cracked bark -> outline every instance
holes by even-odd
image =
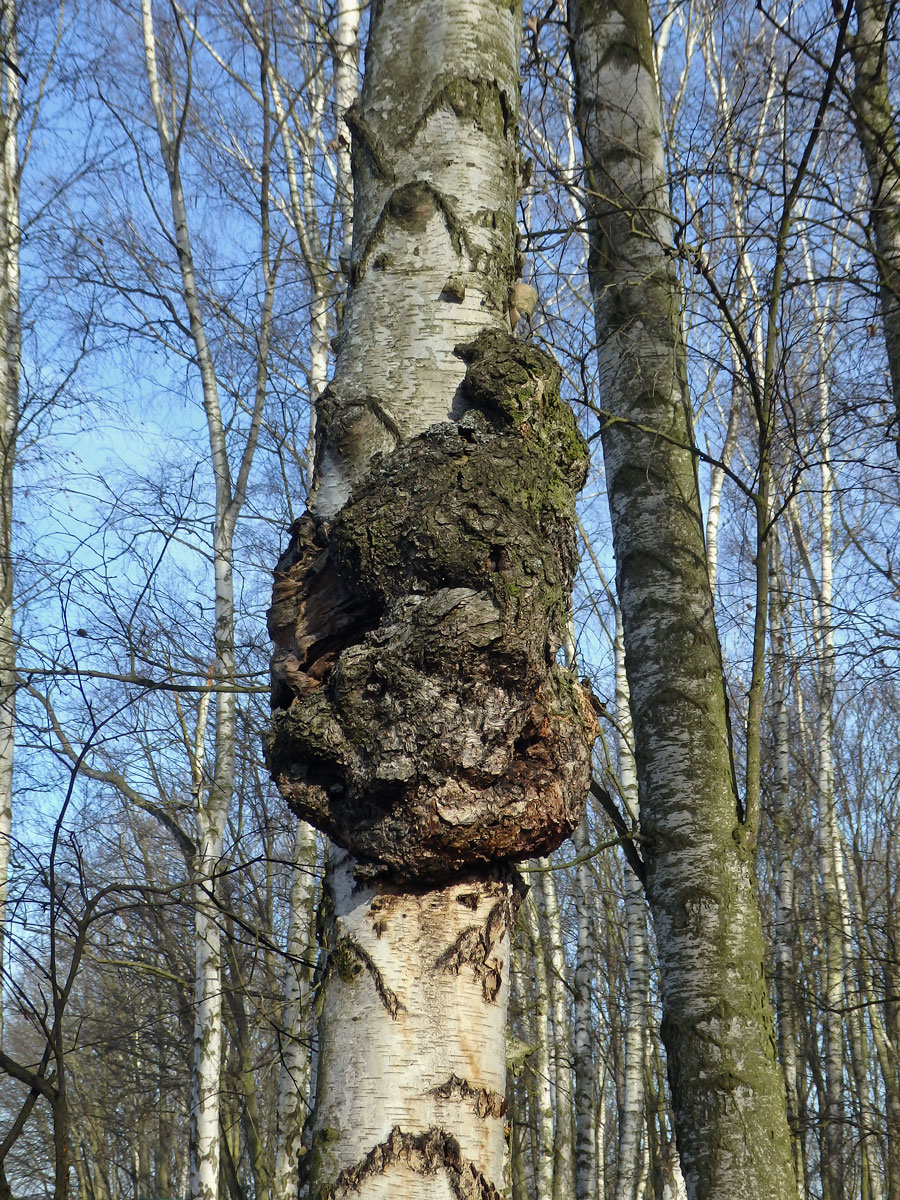
[[[549,851],[577,825],[587,791],[594,717],[577,678],[557,664],[575,567],[574,500],[586,470],[587,449],[559,392],[560,371],[544,353],[511,338],[508,305],[520,264],[516,235],[519,8],[486,0],[382,0],[371,11],[363,93],[347,114],[354,182],[353,234],[346,303],[334,375],[317,404],[316,470],[308,513],[292,527],[290,543],[276,569],[269,628],[273,638],[273,718],[266,749],[273,777],[293,808],[334,840],[319,934],[327,957],[322,986],[316,1092],[305,1171],[311,1200],[344,1194],[479,1197],[499,1196],[504,1162],[505,1034],[510,930],[519,898],[512,861]]]
[[[715,625],[694,459],[684,350],[680,336],[680,294],[675,266],[649,8],[643,0],[575,0],[570,6],[578,126],[584,150],[590,217],[590,276],[594,300],[602,406],[616,417],[602,431],[633,718],[647,889],[657,932],[666,1043],[678,1145],[688,1196],[714,1199],[772,1200],[796,1195],[783,1086],[776,1060],[772,1019],[763,970],[763,943],[753,881],[752,842],[741,821],[731,753],[720,649]]]

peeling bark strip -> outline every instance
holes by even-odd
[[[295,811],[376,870],[390,870],[406,878],[445,878],[479,863],[519,860],[548,852],[576,827],[590,780],[590,749],[596,729],[591,707],[577,678],[557,663],[576,563],[573,503],[586,474],[587,450],[568,407],[559,399],[559,369],[550,357],[502,332],[487,331],[458,351],[468,364],[461,392],[470,407],[461,421],[439,423],[381,459],[331,523],[302,517],[276,570],[269,629],[273,640],[273,724],[266,748],[273,777]]]
[[[721,656],[713,615],[696,472],[690,449],[692,436],[685,356],[680,330],[680,288],[674,262],[659,97],[647,0],[569,0],[577,118],[584,151],[591,229],[590,279],[594,298],[602,405],[614,416],[602,431],[633,722],[647,888],[657,934],[663,1002],[662,1032],[668,1056],[678,1147],[690,1200],[785,1200],[796,1195],[783,1086],[775,1055],[773,1023],[764,974],[764,948],[754,888],[752,847],[741,823],[731,755]]]
[[[383,1175],[394,1165],[402,1164],[418,1175],[434,1175],[444,1172],[455,1200],[500,1200],[500,1191],[471,1163],[466,1161],[456,1139],[446,1131],[433,1127],[420,1134],[405,1132],[396,1125],[387,1140],[374,1148],[358,1166],[342,1171],[332,1188],[326,1195],[328,1200],[359,1192],[364,1181],[374,1176]]]

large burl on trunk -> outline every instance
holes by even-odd
[[[554,849],[576,826],[587,794],[595,719],[583,687],[557,660],[576,564],[574,498],[586,479],[588,452],[571,412],[559,396],[560,370],[546,354],[501,332],[489,331],[457,350],[468,365],[461,391],[467,410],[459,421],[436,424],[379,460],[330,523],[307,515],[293,525],[291,543],[277,566],[269,627],[273,642],[273,722],[267,742],[268,763],[279,788],[296,812],[355,855],[364,871],[435,881],[490,861],[516,861]]]

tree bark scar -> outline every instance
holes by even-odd
[[[587,688],[556,660],[567,620],[577,558],[574,531],[574,499],[586,476],[588,452],[569,407],[559,399],[560,368],[539,349],[495,330],[456,350],[468,366],[461,392],[469,410],[457,422],[443,422],[377,458],[331,522],[306,515],[292,527],[292,540],[276,569],[269,626],[273,642],[273,723],[266,743],[269,769],[295,811],[357,857],[362,872],[406,881],[446,879],[492,863],[513,862],[552,850],[577,826],[590,781],[591,747],[598,728]],[[427,188],[403,194],[410,221],[434,200]]]
[[[335,1200],[352,1192],[359,1192],[365,1179],[384,1174],[393,1164],[403,1164],[419,1175],[434,1175],[444,1170],[455,1200],[500,1200],[500,1192],[474,1165],[463,1156],[459,1143],[450,1133],[434,1126],[419,1134],[404,1131],[396,1125],[386,1140],[372,1149],[361,1162],[340,1172],[333,1185],[322,1193],[321,1200]]]
[[[508,1106],[506,1097],[487,1088],[473,1088],[468,1082],[453,1074],[445,1083],[432,1089],[432,1094],[440,1098],[449,1100],[455,1098],[471,1101],[475,1112],[481,1119],[490,1116],[499,1118],[505,1115]]]
[[[458,975],[466,964],[471,968],[476,979],[480,980],[484,998],[487,1003],[495,1003],[502,987],[502,971],[500,961],[492,955],[495,948],[507,934],[513,922],[512,904],[504,898],[491,908],[483,927],[469,926],[460,933],[452,945],[437,959],[436,966],[441,969]]]
[[[386,985],[379,969],[367,951],[347,934],[339,938],[330,952],[327,969],[338,973],[344,978],[353,980],[363,969],[371,976],[377,993],[389,1015],[395,1020],[404,1007],[395,993]]]

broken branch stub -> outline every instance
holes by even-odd
[[[269,630],[273,640],[273,717],[265,748],[274,780],[295,811],[361,860],[361,869],[411,879],[441,879],[491,861],[516,861],[552,850],[577,826],[587,792],[596,722],[587,694],[573,674],[556,663],[576,566],[573,506],[587,475],[588,451],[569,408],[559,397],[560,370],[550,357],[502,332],[489,331],[457,350],[468,365],[461,391],[470,408],[459,421],[438,424],[379,459],[331,523],[306,515],[292,527],[291,542],[276,568]]]

